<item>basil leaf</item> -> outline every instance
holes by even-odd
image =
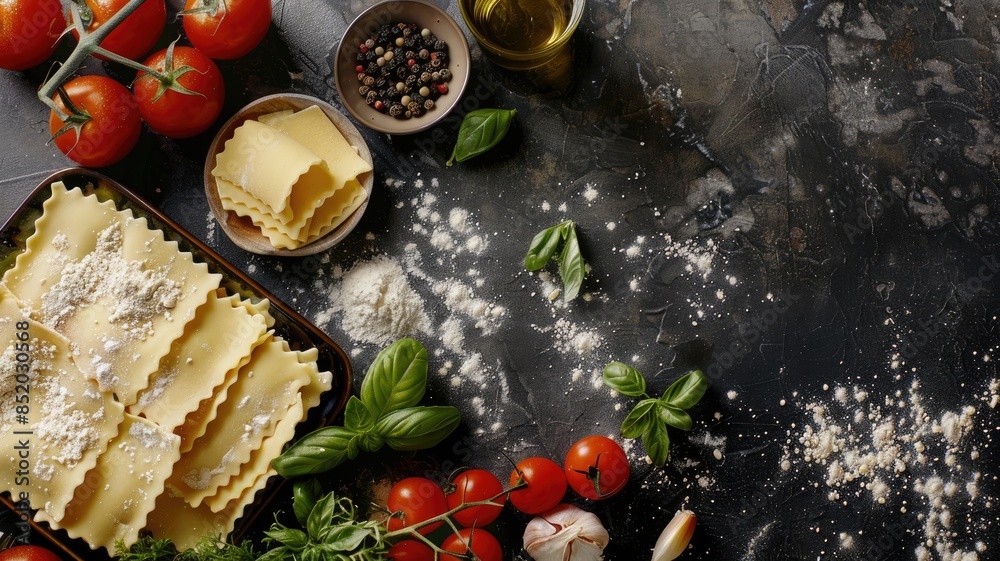
[[[377,418],[395,410],[417,405],[423,396],[426,388],[427,376],[427,352],[423,345],[413,339],[405,338],[389,346],[377,355],[363,382],[360,394],[361,400],[371,413]]]
[[[293,552],[288,547],[281,546],[270,550],[257,558],[257,561],[284,561],[289,558],[293,558]]]
[[[345,427],[362,432],[370,430],[375,424],[376,418],[364,403],[357,396],[351,396],[346,404],[344,420]]]
[[[693,426],[693,421],[689,414],[683,410],[660,401],[658,409],[660,420],[668,425],[684,431],[690,431]]]
[[[329,527],[322,538],[323,543],[330,547],[335,551],[352,551],[358,548],[371,533],[369,529],[358,526],[344,525],[344,526]]]
[[[586,274],[586,263],[581,252],[574,225],[571,222],[566,232],[565,243],[560,260],[560,273],[563,284],[563,296],[565,303],[573,300],[578,294]]]
[[[642,435],[642,441],[653,464],[661,467],[666,464],[669,454],[670,441],[667,431],[666,426],[658,422],[654,422],[651,426],[649,430]]]
[[[317,430],[307,435],[289,448],[273,461],[271,465],[282,477],[288,479],[304,475],[318,474],[330,470],[346,461],[349,441],[357,434],[354,430],[336,426],[329,426]]]
[[[360,439],[361,435],[356,434],[348,441],[347,446],[347,459],[352,460],[356,459],[360,454],[361,450],[360,445]]]
[[[573,224],[570,220],[545,229],[535,235],[532,241],[525,259],[525,268],[529,271],[535,271],[540,269],[545,266],[555,253],[564,236],[568,224]]]
[[[638,403],[626,417],[621,426],[621,435],[626,438],[638,438],[650,430],[651,425],[658,424],[656,413],[656,408],[658,404],[658,400],[654,399],[647,399]]]
[[[373,431],[384,438],[386,444],[397,451],[413,451],[429,448],[438,444],[458,426],[461,420],[461,413],[453,406],[433,406],[431,407],[414,407],[395,411],[379,419]]]
[[[326,528],[330,526],[334,516],[337,512],[338,503],[334,491],[318,500],[309,515],[307,520],[306,529],[309,537],[315,541],[321,541],[321,537]]]
[[[307,481],[298,481],[293,484],[293,511],[300,525],[305,526],[309,514],[319,498],[322,494],[322,486],[316,479],[311,479]]]
[[[666,391],[663,396],[662,400],[667,403],[679,409],[689,409],[699,402],[707,390],[708,384],[707,379],[700,370],[695,370],[687,373],[672,384]]]
[[[646,387],[646,380],[639,371],[632,367],[621,362],[613,362],[604,367],[602,378],[605,385],[610,388],[624,395],[628,396],[637,397],[645,395]]]
[[[272,528],[264,533],[267,537],[280,543],[289,549],[300,550],[304,548],[310,540],[304,531],[295,529],[282,527],[280,528]]]
[[[382,448],[384,441],[382,437],[378,435],[368,433],[370,434],[364,434],[359,436],[359,445],[361,449],[367,452],[375,452]]]
[[[451,166],[455,161],[462,162],[485,152],[497,145],[505,136],[516,113],[516,110],[493,109],[479,109],[466,114],[460,126],[457,141],[451,156],[446,165]]]

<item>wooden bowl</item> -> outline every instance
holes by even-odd
[[[331,65],[334,71],[336,88],[344,106],[359,123],[378,132],[396,135],[414,134],[432,127],[445,118],[461,99],[469,80],[471,57],[468,42],[460,26],[442,9],[427,0],[389,0],[370,7],[360,14],[346,30],[337,49]],[[382,25],[395,23],[414,23],[429,30],[438,38],[447,42],[449,59],[448,68],[452,73],[452,78],[447,84],[450,91],[438,98],[436,108],[421,116],[408,119],[400,119],[378,111],[368,105],[360,93],[356,67],[358,63],[356,58],[361,44]]]
[[[211,172],[216,164],[216,157],[224,148],[226,142],[232,138],[235,130],[246,121],[270,113],[289,109],[299,111],[314,105],[320,108],[352,146],[356,148],[361,158],[372,165],[372,158],[366,142],[349,119],[326,102],[311,96],[289,93],[263,97],[244,107],[222,127],[210,146],[206,160],[204,174],[205,193],[210,207],[222,229],[235,245],[245,250],[256,254],[289,257],[310,255],[327,250],[345,238],[359,222],[366,209],[374,183],[374,172],[368,172],[357,177],[366,192],[364,200],[348,219],[326,235],[296,249],[276,249],[248,217],[242,217],[223,208],[216,183],[216,179]]]

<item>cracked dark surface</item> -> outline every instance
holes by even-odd
[[[687,558],[720,560],[857,559],[865,552],[839,549],[837,531],[862,532],[877,539],[899,522],[898,508],[880,508],[864,496],[843,504],[828,501],[821,479],[807,469],[785,473],[778,468],[787,429],[805,418],[796,401],[823,395],[822,384],[858,385],[887,396],[919,376],[937,411],[964,404],[996,375],[995,367],[979,358],[996,347],[998,299],[995,275],[982,275],[999,248],[1000,169],[1000,3],[993,1],[808,2],[801,0],[591,0],[574,42],[576,80],[564,95],[555,95],[484,62],[476,49],[472,88],[481,85],[482,105],[516,108],[520,115],[511,136],[489,158],[446,169],[456,122],[412,138],[391,138],[363,131],[376,160],[376,191],[359,231],[334,250],[319,276],[379,253],[399,255],[411,236],[411,217],[395,205],[427,191],[475,213],[483,232],[496,233],[489,252],[474,264],[490,282],[478,294],[512,310],[501,331],[476,343],[505,380],[509,399],[495,412],[504,429],[476,435],[472,425],[433,453],[405,461],[386,453],[333,482],[469,463],[505,473],[507,459],[539,454],[559,459],[574,439],[592,433],[614,434],[630,403],[589,384],[590,372],[612,360],[633,361],[658,389],[689,367],[714,371],[713,389],[696,411],[697,432],[726,438],[724,462],[715,461],[712,449],[673,432],[672,464],[661,470],[635,458],[632,484],[617,498],[591,506],[612,532],[608,559],[644,559],[673,511],[683,506],[697,511],[700,525]],[[370,2],[275,0],[276,23],[260,49],[244,59],[221,64],[229,80],[225,117],[255,97],[282,91],[308,92],[337,104],[328,58],[347,22]],[[200,176],[210,134],[179,143],[145,134],[130,161],[107,170],[204,240],[210,237]],[[45,145],[45,111],[32,97],[45,68],[22,74],[0,73],[0,93],[9,110],[0,127],[6,140],[0,151],[0,218],[6,218],[41,176],[69,162]],[[558,308],[536,295],[538,282],[519,270],[531,234],[565,216],[579,223],[584,251],[594,270],[583,288],[595,298]],[[215,230],[212,245],[310,318],[328,304],[307,275],[294,274],[294,261],[249,257]],[[605,343],[588,357],[567,356],[530,325],[550,325],[556,317],[602,331]],[[996,412],[983,406],[973,438],[982,454],[967,466],[984,474],[983,494],[996,498]],[[973,505],[960,513],[958,545],[987,542],[986,560],[998,555],[996,511]],[[663,254],[664,237],[718,248],[710,274],[686,272],[683,260]],[[499,388],[452,388],[445,379],[432,383],[431,399],[456,404],[471,418],[471,396],[499,402]],[[920,533],[909,527],[889,548],[876,549],[870,559],[913,560]],[[335,321],[327,330],[348,349],[360,349],[353,362],[359,378],[377,349],[353,345]],[[509,514],[499,526],[506,543],[517,548],[524,519]],[[901,348],[914,371],[894,380],[887,363]],[[454,264],[424,260],[429,273],[455,275]],[[440,180],[441,188],[415,188],[416,173]],[[639,235],[647,238],[638,258],[624,253]],[[568,204],[566,213],[540,211],[543,202]],[[592,205],[580,196],[592,184],[601,195]],[[403,188],[384,188],[387,177],[408,182]],[[459,18],[456,2],[441,2],[454,17]],[[570,381],[571,370],[584,369],[583,381]],[[701,488],[694,476],[715,480]],[[894,501],[912,498],[901,488]]]

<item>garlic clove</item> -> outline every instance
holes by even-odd
[[[673,518],[660,535],[653,549],[652,561],[672,561],[681,555],[687,547],[693,535],[697,519],[694,513],[686,510],[677,512]]]
[[[571,505],[562,504],[550,511],[531,520],[526,527],[524,535],[524,547],[535,561],[602,561],[603,551],[610,539],[608,533],[597,516]]]

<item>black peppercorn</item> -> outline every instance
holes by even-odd
[[[449,89],[442,83],[452,77],[451,73],[447,71],[447,43],[434,35],[429,29],[423,28],[414,23],[382,24],[362,45],[356,59],[363,71],[357,74],[359,82],[358,93],[364,98],[366,103],[378,111],[400,119],[419,117],[436,106],[436,100]]]

